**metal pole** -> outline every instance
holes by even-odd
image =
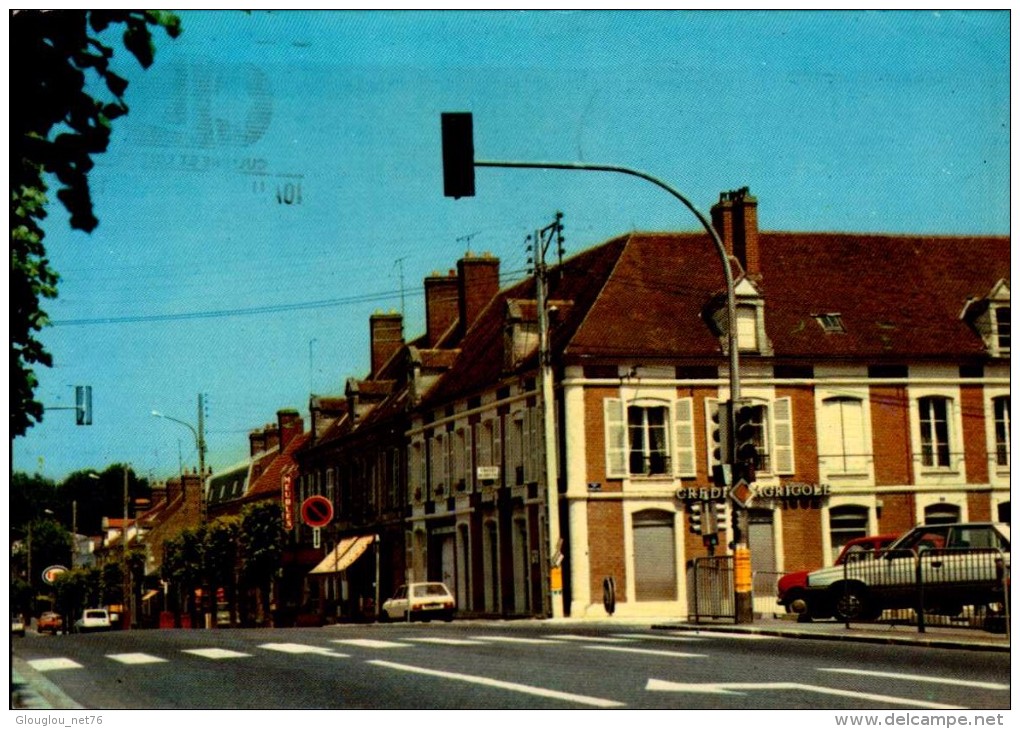
[[[130,575],[128,564],[127,535],[129,512],[129,468],[126,463],[124,467],[123,490],[123,515],[121,551],[122,553],[123,585],[122,628],[127,630],[130,621],[134,618],[133,613],[130,609],[131,586]]]
[[[77,539],[77,500],[72,500],[72,534],[71,557],[71,568],[73,571],[76,567]]]
[[[737,400],[741,397],[739,373],[739,356],[737,342],[737,324],[735,290],[731,264],[723,243],[711,223],[682,193],[663,181],[647,173],[622,166],[580,163],[474,160],[474,167],[483,167],[533,169],[549,169],[614,172],[641,178],[661,188],[677,199],[694,214],[712,239],[721,262],[725,279],[728,326],[727,338],[729,353],[730,400]],[[740,557],[740,569],[749,569],[749,552],[744,533],[744,509],[735,503],[733,530],[734,534],[735,554]],[[742,586],[746,581],[748,589],[735,593],[736,623],[753,622],[753,603],[749,579],[737,581]]]

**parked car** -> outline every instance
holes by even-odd
[[[807,578],[807,597],[809,604],[824,606],[841,620],[874,619],[885,609],[916,608],[922,596],[924,611],[957,616],[965,605],[992,605],[1005,601],[1005,579],[1009,569],[1010,525],[1001,523],[978,522],[918,526],[905,533],[875,558],[858,561],[849,557],[843,565],[812,571]]]
[[[110,615],[106,609],[88,609],[83,612],[82,617],[77,620],[74,625],[76,632],[84,632],[103,631],[110,630],[111,626]]]
[[[55,635],[63,629],[63,619],[61,615],[55,612],[49,611],[44,613],[37,619],[37,632],[42,633],[49,632]]]
[[[19,615],[12,615],[11,626],[11,631],[13,636],[24,637],[26,632],[24,618]]]
[[[777,582],[777,602],[785,608],[787,612],[797,614],[800,620],[807,621],[815,619],[832,617],[831,609],[823,602],[816,604],[808,599],[807,579],[810,569],[784,574]],[[887,547],[896,540],[899,534],[885,534],[855,538],[846,543],[834,562],[834,566],[842,565],[849,555],[859,555],[865,553],[874,554]]]
[[[382,622],[390,619],[401,620],[427,620],[438,618],[448,621],[452,620],[455,609],[455,599],[443,582],[419,582],[400,586],[392,597],[383,602],[379,618]]]

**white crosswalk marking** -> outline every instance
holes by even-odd
[[[28,661],[28,665],[34,669],[41,672],[82,668],[83,666],[68,658],[51,658],[49,659],[40,659]]]
[[[619,637],[603,637],[572,635],[553,635],[548,637],[556,640],[573,641],[585,642],[620,643],[625,643],[630,642],[627,638]]]
[[[944,678],[926,675],[908,674],[864,670],[858,669],[830,668],[818,668],[818,671],[866,676],[930,683],[970,687],[994,690],[1010,690],[1010,685],[960,679]]]
[[[121,654],[108,654],[106,657],[124,664],[131,665],[140,665],[167,662],[167,659],[162,658],[143,653],[125,653]]]
[[[234,651],[226,649],[214,648],[206,648],[202,649],[185,649],[182,652],[214,660],[246,657],[250,657],[251,654]]]
[[[293,643],[267,643],[258,646],[259,648],[279,652],[290,654],[316,654],[346,658],[351,656],[345,654],[336,652],[324,647]]]
[[[590,650],[598,650],[620,652],[681,658],[705,658],[708,656],[704,654],[687,653],[671,651],[632,647],[598,645],[590,645],[585,647]]]
[[[527,638],[503,636],[472,636],[472,638],[483,641],[488,641],[514,643],[538,645],[547,645],[558,644],[561,642],[552,639],[536,638]]]
[[[675,635],[677,634],[662,635],[654,634],[624,633],[612,634],[617,637],[640,640],[675,642],[702,642],[706,639],[701,637]]]
[[[701,632],[697,635],[704,639],[725,639],[748,640],[775,640],[779,636],[766,635],[755,633],[725,632]],[[670,635],[683,635],[674,633]]]
[[[473,645],[485,645],[484,641],[478,640],[450,638],[434,637],[422,637],[420,638],[407,638],[406,640],[418,643],[422,643],[442,645],[460,646]]]
[[[338,639],[330,642],[346,645],[368,648],[388,649],[393,648],[405,648],[412,647],[407,644],[398,642],[370,639]]]

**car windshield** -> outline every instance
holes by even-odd
[[[86,618],[97,619],[95,618],[102,619],[106,618],[106,611],[86,611],[85,616]]]

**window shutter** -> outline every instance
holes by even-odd
[[[626,430],[624,416],[623,400],[616,398],[605,398],[604,405],[606,452],[606,474],[608,478],[621,478],[627,476],[626,463]]]
[[[501,430],[502,416],[497,415],[493,422],[492,441],[492,465],[496,466],[500,468],[500,477],[497,481],[497,484],[504,483],[502,457],[501,449],[502,443],[502,435]]]
[[[775,445],[774,460],[774,472],[778,475],[792,475],[794,471],[794,463],[792,421],[792,406],[790,397],[777,398],[773,404],[773,425]]]
[[[473,443],[473,430],[471,426],[464,428],[464,470],[466,487],[470,490],[473,486],[475,482],[475,470],[473,467],[472,447]]]
[[[675,472],[677,476],[685,476],[692,477],[696,476],[695,447],[693,412],[693,398],[683,398],[676,400],[674,408],[675,417],[676,465]]]
[[[527,409],[523,412],[522,429],[523,427],[522,440],[523,446],[521,455],[524,478],[524,483],[530,483],[533,479],[533,465],[532,424],[531,409]]]

